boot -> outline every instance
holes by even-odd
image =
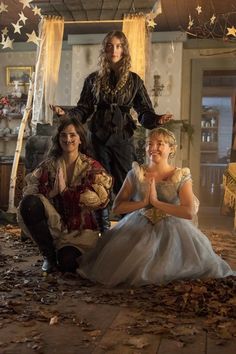
[[[42,271],[45,272],[49,273],[53,271],[56,267],[57,265],[57,261],[55,249],[53,244],[53,240],[47,224],[46,220],[43,220],[34,225],[27,225],[33,239],[36,243],[37,244],[41,254],[43,255],[44,259],[44,261],[42,267]]]
[[[96,220],[98,225],[99,231],[102,233],[110,229],[111,223],[110,224],[109,213],[109,209],[107,208],[103,208],[105,209],[100,209],[95,211]]]
[[[44,207],[38,196],[32,195],[27,195],[22,199],[20,206],[20,212],[25,224],[30,232],[32,238],[36,243],[40,251],[44,258],[42,269],[45,272],[51,272],[55,267],[57,263],[56,254],[53,243],[53,239],[49,230],[46,219]]]
[[[64,247],[58,250],[57,254],[58,266],[60,271],[63,272],[70,272],[75,273],[77,268],[78,268],[78,261],[77,263],[78,258],[82,255],[81,253],[78,249],[73,246],[64,246]]]

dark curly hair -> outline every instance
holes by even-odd
[[[56,134],[52,139],[52,146],[48,154],[49,157],[56,158],[60,157],[62,155],[63,151],[60,145],[59,138],[60,134],[67,126],[72,125],[74,126],[77,133],[80,137],[81,143],[79,146],[79,151],[86,154],[87,149],[87,145],[86,132],[83,126],[77,117],[69,115],[70,114],[65,114],[65,115],[61,117],[59,126],[58,126]]]

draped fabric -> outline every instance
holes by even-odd
[[[230,158],[230,162],[236,162],[236,94],[235,92],[231,99],[232,105],[233,119],[233,123],[232,140],[231,151]]]
[[[234,212],[235,216],[234,217],[234,229],[236,229],[236,163],[229,163],[227,168],[224,173],[223,177],[224,197],[223,201],[223,205],[230,208],[235,211]]]
[[[131,63],[132,65],[131,70],[135,72],[145,81],[146,75],[146,70],[148,66],[149,50],[150,46],[149,41],[150,43],[150,37],[148,32],[146,28],[146,16],[142,14],[138,14],[130,15],[129,14],[124,16],[123,22],[123,26],[122,30],[125,34],[128,40],[129,44],[131,59]]]
[[[59,69],[61,56],[62,43],[64,30],[64,20],[61,18],[43,18],[39,25],[39,30],[40,44],[37,55],[35,73],[34,98],[33,103],[32,124],[33,128],[39,123],[48,123],[52,125],[53,114],[49,107],[49,104],[53,104],[55,99],[56,85],[57,87]]]

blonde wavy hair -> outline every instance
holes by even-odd
[[[159,127],[151,130],[148,134],[147,139],[147,143],[151,138],[155,138],[158,136],[163,136],[165,142],[169,144],[169,145],[172,149],[171,153],[170,153],[169,157],[172,158],[175,156],[177,148],[177,142],[175,136],[173,132],[163,127]]]
[[[96,92],[98,93],[101,87],[102,86],[109,82],[109,77],[111,72],[111,68],[110,63],[107,56],[107,46],[111,41],[114,37],[119,39],[121,43],[123,51],[122,56],[119,62],[118,69],[118,79],[117,86],[123,77],[127,76],[131,67],[131,56],[130,56],[128,40],[123,32],[115,30],[108,33],[103,40],[102,45],[100,52],[98,63],[99,68],[96,83]]]

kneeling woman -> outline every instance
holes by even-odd
[[[197,201],[192,190],[192,180],[189,168],[178,168],[171,165],[168,160],[176,153],[176,139],[172,132],[163,128],[158,128],[151,131],[147,140],[147,153],[149,160],[149,164],[140,166],[133,162],[133,168],[128,174],[121,189],[114,202],[113,209],[117,214],[128,214],[119,221],[114,228],[104,234],[94,250],[81,257],[81,263],[78,271],[80,275],[108,286],[115,286],[122,283],[138,286],[149,284],[164,284],[177,279],[220,278],[236,274],[225,261],[215,254],[208,239],[193,223],[193,219],[197,211]]]
[[[85,133],[83,127],[75,117],[65,117],[60,124],[56,135],[53,140],[53,145],[48,158],[41,163],[33,172],[26,176],[27,185],[24,189],[24,197],[19,206],[18,221],[24,232],[32,237],[37,244],[44,258],[42,270],[50,273],[58,264],[61,271],[75,271],[77,264],[77,258],[84,252],[94,247],[99,234],[93,210],[105,207],[109,201],[109,195],[112,184],[112,178],[97,161],[84,154],[86,143]]]

